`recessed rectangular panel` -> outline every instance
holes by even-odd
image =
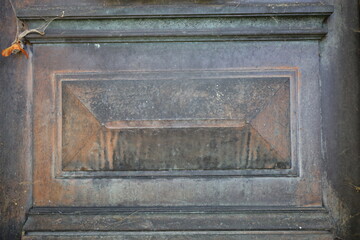
[[[82,80],[62,81],[61,87],[62,119],[62,170],[67,171],[163,171],[206,170],[210,171],[252,169],[287,169],[291,168],[290,113],[290,79],[285,77],[219,77],[215,78],[184,78],[125,80]]]

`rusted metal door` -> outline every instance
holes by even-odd
[[[173,5],[125,4],[105,0],[102,6],[93,1],[83,6],[47,4],[18,8],[17,15],[32,27],[39,25],[43,16],[57,16],[64,10],[64,17],[57,19],[50,24],[44,36],[29,35],[30,48],[32,105],[33,173],[32,205],[23,229],[23,239],[264,239],[333,239],[329,231],[333,228],[323,199],[321,158],[320,43],[327,33],[326,19],[335,11],[332,5],[315,3],[299,4],[235,4],[228,2],[219,4],[197,3]]]

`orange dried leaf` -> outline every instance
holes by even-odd
[[[20,51],[25,55],[27,59],[29,58],[28,53],[22,48],[20,48]]]
[[[18,53],[16,52],[21,51],[26,57],[27,58],[28,58],[28,54],[22,47],[20,43],[15,43],[13,44],[9,47],[3,50],[2,52],[2,56],[7,57],[11,55],[13,53]]]
[[[14,50],[13,44],[12,46],[11,46],[7,48],[2,51],[2,56],[7,57],[11,55],[13,50]]]

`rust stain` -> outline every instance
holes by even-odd
[[[288,86],[283,86],[275,95],[270,101],[268,105],[251,121],[251,125],[272,145],[281,156],[282,158],[286,159],[290,157],[290,146],[291,142],[290,137],[290,92]]]

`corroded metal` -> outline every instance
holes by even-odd
[[[205,170],[290,168],[290,105],[289,80],[282,78],[245,78],[225,79],[211,79],[146,80],[62,81],[62,113],[63,145],[62,163],[64,170],[114,170],[123,171],[150,170],[154,171],[175,170]]]
[[[55,16],[65,9],[65,18],[53,23],[44,37],[29,36],[32,47],[27,49],[30,59],[28,68],[11,62],[3,64],[8,81],[4,80],[5,94],[0,96],[6,111],[1,116],[3,124],[0,144],[3,162],[1,176],[4,180],[4,205],[1,209],[1,238],[18,239],[25,209],[32,204],[24,229],[24,239],[182,239],[186,237],[196,239],[332,239],[332,230],[336,229],[326,209],[330,207],[340,231],[357,222],[353,188],[345,188],[343,183],[350,179],[349,186],[356,185],[357,133],[358,120],[353,102],[358,92],[355,49],[358,43],[355,32],[358,28],[356,3],[334,1],[336,14],[326,21],[334,10],[332,6],[310,0],[269,3],[265,0],[240,2],[223,0],[207,1],[104,1],[93,0],[68,2],[56,0],[45,3],[41,0],[16,1],[19,18],[34,27],[45,17]],[[235,72],[247,73],[224,78],[219,72]],[[178,78],[177,74],[190,70],[191,74]],[[168,77],[161,76],[160,71],[169,73]],[[6,36],[11,30],[5,27]],[[148,71],[157,73],[145,76]],[[24,76],[28,81],[23,85]],[[16,68],[16,74],[10,74]]]

